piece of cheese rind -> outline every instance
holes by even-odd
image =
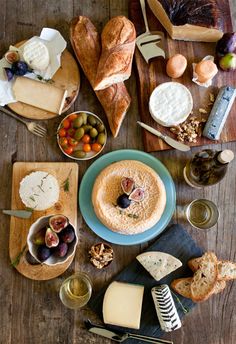
[[[107,289],[104,296],[103,303],[103,319],[105,324],[109,324],[133,329],[139,329],[140,327],[142,305],[144,289],[144,286],[120,282],[115,281],[110,284]]]
[[[136,258],[150,274],[156,281],[158,281],[177,269],[182,266],[182,264],[180,260],[176,258],[169,254],[162,252],[155,251],[151,252],[146,252],[139,255]]]
[[[181,322],[170,291],[169,287],[166,285],[161,285],[152,288],[151,292],[153,299],[159,322],[162,330],[166,332],[169,332],[177,329],[181,327]]]
[[[14,98],[18,101],[53,113],[60,114],[62,112],[67,94],[67,90],[63,90],[48,83],[38,81],[25,77],[17,77],[12,87]]]

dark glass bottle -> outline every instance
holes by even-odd
[[[206,149],[194,155],[194,157],[189,161],[187,163],[184,169],[184,176],[185,180],[190,186],[195,187],[200,187],[209,186],[218,183],[222,179],[223,179],[227,171],[228,163],[234,159],[234,153],[230,150],[217,151],[209,149]]]

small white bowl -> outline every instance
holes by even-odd
[[[65,263],[72,255],[74,255],[78,241],[78,238],[75,227],[70,223],[69,224],[73,227],[75,235],[75,238],[72,243],[68,244],[68,249],[67,254],[63,257],[57,257],[52,254],[48,259],[42,262],[37,258],[37,250],[39,246],[34,244],[33,241],[34,236],[37,232],[48,224],[49,224],[49,218],[55,215],[47,215],[49,216],[44,216],[37,219],[31,226],[28,233],[27,240],[28,248],[30,253],[39,263],[51,266],[53,266]]]

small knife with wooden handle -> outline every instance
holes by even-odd
[[[169,145],[174,148],[181,151],[189,151],[190,149],[190,147],[180,142],[179,142],[168,136],[163,134],[157,130],[153,128],[142,122],[138,121],[137,122],[138,124],[145,129],[151,133],[157,136],[163,140]]]

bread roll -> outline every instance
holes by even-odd
[[[122,82],[130,77],[131,73],[132,63],[135,46],[135,42],[136,36],[135,28],[132,22],[123,16],[118,16],[113,18],[107,23],[102,32],[102,53],[99,61],[95,83],[94,88],[95,90],[99,90],[104,89],[116,83]]]
[[[80,16],[72,20],[70,28],[70,37],[71,43],[77,58],[82,68],[92,87],[94,88],[95,81],[101,50],[99,35],[95,27],[88,17]],[[96,94],[106,113],[111,131],[114,137],[118,135],[120,127],[130,105],[131,99],[127,90],[123,83],[118,83],[104,90],[97,91]]]

